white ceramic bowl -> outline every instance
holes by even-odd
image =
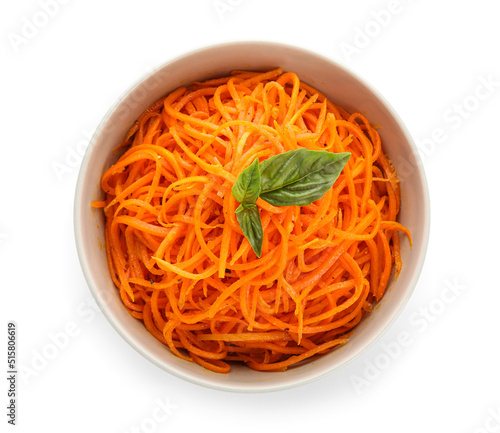
[[[79,175],[75,197],[74,224],[76,243],[81,266],[90,289],[104,315],[122,337],[142,355],[161,368],[179,377],[198,384],[222,390],[245,392],[270,391],[288,388],[315,380],[345,365],[358,356],[384,332],[400,313],[413,291],[422,267],[427,246],[429,230],[429,199],[425,175],[415,146],[407,130],[395,112],[378,92],[351,72],[328,59],[298,48],[274,43],[248,42],[219,45],[198,50],[168,62],[143,78],[129,89],[107,113],[95,133],[86,152]],[[109,274],[104,247],[104,220],[102,211],[91,208],[90,202],[103,197],[100,187],[101,174],[119,157],[112,150],[123,138],[126,132],[138,116],[153,102],[183,84],[224,75],[233,69],[266,70],[280,66],[299,75],[301,79],[323,92],[328,98],[346,109],[364,113],[372,123],[379,125],[384,150],[390,157],[401,178],[402,203],[399,221],[411,230],[413,238],[413,250],[405,239],[402,243],[403,268],[397,281],[392,281],[383,299],[375,310],[361,322],[347,344],[329,354],[284,372],[257,372],[242,366],[233,366],[230,373],[225,375],[211,372],[196,364],[179,359],[147,332],[142,323],[130,316],[123,306]]]

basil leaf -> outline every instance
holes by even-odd
[[[261,188],[260,197],[274,206],[287,206],[291,205],[306,206],[319,199],[332,187],[351,155],[350,153],[334,153],[326,151],[317,151],[301,148],[296,150],[286,152],[269,158],[260,163]]]
[[[235,211],[238,222],[245,236],[250,243],[256,255],[260,258],[262,253],[263,237],[263,229],[259,209],[255,204],[241,204]]]
[[[261,185],[260,179],[259,162],[258,158],[257,158],[244,170],[243,170],[232,187],[232,194],[238,202],[246,204],[254,204],[258,199],[261,189],[260,185]]]

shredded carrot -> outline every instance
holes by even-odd
[[[102,175],[101,186],[107,198],[91,203],[96,208],[103,209],[106,219],[105,238],[109,269],[124,305],[132,316],[142,321],[149,332],[178,356],[216,372],[228,373],[232,362],[242,362],[252,369],[263,371],[282,371],[313,356],[324,354],[345,343],[355,327],[383,296],[392,275],[397,276],[402,267],[399,232],[403,232],[411,245],[410,231],[396,221],[400,204],[399,180],[390,161],[383,151],[379,133],[362,114],[348,112],[332,103],[322,94],[299,80],[296,74],[278,69],[266,72],[234,71],[230,76],[181,87],[153,104],[136,121],[120,146],[124,155]],[[335,152],[351,152],[351,158],[330,191],[309,206],[276,207],[258,199],[264,233],[262,256],[258,259],[236,221],[235,210],[238,205],[230,191],[239,174],[257,157],[260,161],[298,147]]]

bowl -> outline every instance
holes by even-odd
[[[141,79],[124,93],[104,117],[93,136],[85,154],[78,177],[74,207],[74,225],[76,245],[81,266],[88,285],[98,305],[109,322],[124,339],[143,356],[162,369],[176,376],[197,384],[226,391],[249,392],[275,391],[311,382],[339,369],[356,358],[382,335],[401,312],[413,291],[422,268],[427,247],[429,231],[429,197],[424,171],[415,145],[399,117],[379,93],[352,72],[330,60],[317,54],[291,46],[274,43],[254,42],[241,42],[213,46],[196,50],[166,63]],[[122,303],[109,274],[104,246],[104,219],[102,210],[91,208],[90,202],[104,197],[99,185],[102,174],[119,156],[113,149],[119,144],[134,121],[148,106],[177,87],[191,82],[221,76],[235,69],[268,70],[279,66],[298,75],[301,80],[320,90],[331,100],[348,110],[358,111],[366,115],[372,123],[379,125],[384,151],[391,159],[399,175],[402,194],[399,221],[412,232],[413,248],[404,239],[401,251],[403,267],[398,279],[390,282],[384,297],[371,314],[363,319],[347,344],[327,354],[283,372],[258,372],[241,365],[233,365],[229,374],[219,374],[206,370],[197,364],[180,359],[148,333],[142,323],[129,315]]]

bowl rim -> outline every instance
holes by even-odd
[[[107,321],[117,332],[136,352],[161,369],[183,380],[215,390],[242,393],[271,392],[294,388],[313,382],[331,374],[357,359],[376,343],[388,330],[400,315],[407,304],[415,289],[423,268],[427,252],[430,233],[430,198],[425,170],[418,149],[405,124],[389,102],[376,88],[352,70],[340,63],[315,51],[294,45],[270,41],[248,40],[208,44],[182,53],[166,60],[153,69],[143,74],[118,97],[101,119],[92,136],[81,163],[76,184],[73,207],[73,228],[77,253],[81,268],[88,287],[94,299]],[[105,304],[101,303],[96,283],[88,265],[84,250],[83,243],[80,214],[83,184],[92,150],[102,131],[111,116],[129,94],[151,76],[170,64],[205,51],[235,47],[247,47],[256,45],[281,48],[292,50],[310,56],[314,56],[349,75],[370,90],[377,99],[383,104],[400,128],[406,140],[413,152],[419,177],[421,181],[420,187],[424,200],[424,216],[420,255],[414,268],[414,275],[406,289],[405,295],[392,315],[379,332],[349,358],[319,374],[291,383],[261,387],[221,384],[205,381],[180,372],[165,363],[161,363],[140,347],[133,338],[118,325]]]

